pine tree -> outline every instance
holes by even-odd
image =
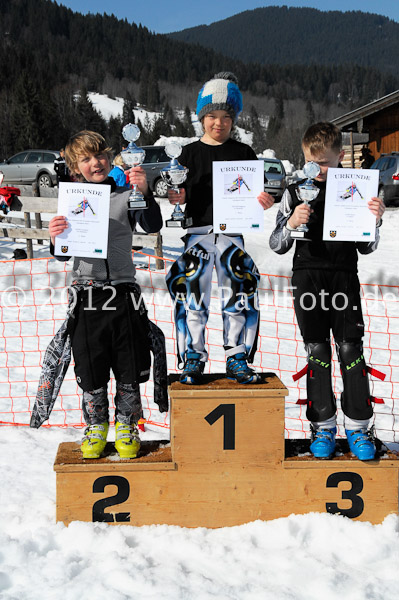
[[[256,153],[260,152],[265,149],[266,139],[266,133],[259,120],[258,114],[253,104],[250,110],[250,116],[249,120],[250,124],[250,129],[253,133],[252,147]]]
[[[15,102],[10,117],[11,126],[13,133],[13,142],[14,152],[20,151],[29,148],[40,148],[44,142],[42,131],[43,126],[42,103],[41,105],[40,91],[36,83],[36,79],[30,76],[28,72],[23,71],[18,79],[15,90]]]
[[[195,135],[195,131],[192,122],[190,107],[186,106],[184,112],[184,119],[183,123],[185,124],[186,128],[186,133],[187,137],[194,137]]]
[[[151,70],[148,80],[147,102],[148,108],[155,111],[159,109],[160,103],[160,94],[159,89],[158,82],[155,71]]]
[[[306,103],[305,109],[306,117],[306,126],[309,126],[315,122],[315,115],[312,103],[311,102],[309,98]]]
[[[87,90],[83,88],[77,95],[75,103],[75,121],[77,126],[76,130],[81,130],[86,129],[98,132],[103,135],[106,135],[106,122],[94,108],[88,97]]]
[[[150,120],[148,114],[146,114],[144,121],[139,124],[140,129],[141,133],[140,132],[139,142],[141,146],[143,145],[147,145],[152,144],[152,125]]]
[[[140,105],[146,107],[148,104],[149,77],[149,74],[148,67],[145,67],[141,72],[139,92],[139,101]]]
[[[107,131],[106,138],[107,142],[113,149],[115,154],[119,153],[121,149],[126,143],[121,133],[123,126],[127,123],[122,121],[122,117],[117,116],[115,117],[111,117],[107,125]]]
[[[187,129],[186,125],[183,121],[178,118],[175,118],[175,123],[173,127],[173,135],[177,136],[178,137],[187,137]]]
[[[267,139],[272,140],[275,138],[283,124],[284,114],[284,103],[282,98],[283,97],[279,96],[275,98],[275,108],[273,116],[269,120],[267,132]]]
[[[134,99],[128,91],[124,99],[122,116],[122,120],[123,124],[135,123],[135,119],[134,110],[135,104],[136,104]]]
[[[174,125],[176,122],[176,118],[177,118],[174,112],[172,107],[168,106],[170,105],[168,103],[165,107],[164,112],[164,119],[168,121],[171,124],[169,125]]]
[[[168,136],[172,135],[172,130],[170,125],[168,121],[164,120],[162,117],[158,117],[155,121],[153,125],[151,133],[151,139],[153,144],[162,136]]]

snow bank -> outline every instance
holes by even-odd
[[[89,92],[88,97],[96,111],[100,113],[105,120],[109,121],[110,117],[122,116],[124,100],[120,97],[113,99],[106,95],[93,92]]]
[[[0,595],[3,600],[53,600],[58,597],[68,600],[91,597],[99,599],[126,600],[131,598],[173,600],[194,599],[241,600],[339,600],[346,598],[353,600],[396,600],[399,593],[398,563],[399,559],[399,518],[393,515],[387,517],[382,525],[375,526],[327,514],[314,514],[295,516],[268,522],[257,521],[245,525],[215,530],[182,528],[163,525],[137,527],[75,522],[66,527],[55,523],[55,474],[52,466],[59,441],[78,441],[81,431],[52,429],[32,430],[25,428],[5,427],[1,429],[0,456],[2,483],[0,490]]]
[[[88,96],[94,108],[100,113],[102,117],[108,121],[111,117],[122,116],[123,110],[124,99],[119,97],[112,99],[106,95],[93,92],[89,92]],[[143,124],[146,117],[152,122],[162,114],[160,112],[148,111],[142,108],[138,107],[133,110],[136,122]]]
[[[295,167],[290,161],[286,160],[282,160],[283,165],[287,176],[292,176],[295,170]]]
[[[286,173],[288,177],[292,178],[294,177],[295,179],[295,166],[289,161],[284,159],[280,159],[284,167]],[[265,158],[270,158],[274,159],[278,158],[276,155],[275,151],[272,149],[265,149],[265,150],[257,155],[259,159]]]
[[[235,126],[235,129],[238,133],[240,137],[240,141],[251,146],[252,146],[253,137],[253,133],[249,132],[244,129],[240,127]]]
[[[259,159],[260,158],[277,158],[276,155],[275,151],[272,149],[265,149],[265,150],[257,155]]]
[[[159,146],[163,146],[168,142],[172,141],[180,143],[183,146],[195,141],[199,138],[195,137],[188,138],[190,137],[168,136],[160,136],[160,138],[153,144]]]

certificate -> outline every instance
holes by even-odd
[[[256,198],[264,189],[264,166],[262,160],[244,160],[242,161],[213,161],[213,224],[215,233],[221,232],[226,233],[263,232],[264,210]]]
[[[356,169],[328,168],[327,178],[324,219],[323,240],[346,241],[375,241],[376,218],[368,208],[367,203],[371,198],[378,195],[378,187],[379,171],[374,169],[363,170]]]
[[[92,258],[107,258],[108,233],[109,227],[110,185],[103,185],[84,183],[74,183],[60,182],[59,186],[58,209],[58,214],[66,216],[68,223],[68,228],[55,238],[55,255],[61,255],[76,256]]]

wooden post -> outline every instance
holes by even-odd
[[[156,243],[154,249],[156,257],[156,269],[160,270],[164,269],[164,261],[160,259],[163,258],[163,254],[162,237],[159,231],[156,235]]]
[[[41,229],[43,228],[42,221],[40,213],[35,213],[35,221],[36,227],[37,229]],[[43,240],[39,239],[37,241],[38,244],[43,245]]]
[[[26,239],[27,251],[27,258],[32,260],[33,256],[33,246],[32,239]],[[24,223],[26,228],[31,228],[31,220],[30,213],[28,212],[24,212]]]
[[[153,247],[154,249],[156,269],[162,270],[164,267],[162,243],[162,237],[160,233],[151,233],[147,234],[143,233],[138,233],[134,232],[132,246],[133,250],[140,250],[144,247]]]
[[[40,187],[37,182],[33,182],[32,185],[32,193],[34,197],[40,197]],[[35,220],[36,228],[38,229],[42,229],[42,221],[40,213],[35,213]],[[38,239],[37,242],[38,244],[43,245],[43,240]]]
[[[159,442],[144,442],[139,458],[131,461],[120,461],[110,441],[107,445],[105,456],[97,460],[82,460],[78,443],[65,443],[60,445],[54,467],[57,480],[57,519],[67,523],[73,520],[98,521],[136,525],[167,524],[189,527],[220,527],[237,525],[258,519],[274,519],[296,513],[303,514],[315,511],[343,514],[351,518],[379,523],[389,514],[398,512],[398,484],[399,458],[390,453],[364,464],[357,460],[344,449],[336,459],[328,461],[316,460],[309,453],[309,440],[300,442],[304,447],[295,454],[284,436],[284,400],[289,391],[273,373],[264,373],[260,383],[253,385],[241,385],[226,379],[224,375],[206,375],[202,386],[190,386],[179,383],[177,376],[171,376],[171,447]]]
[[[351,168],[354,168],[355,164],[354,155],[354,149],[353,134],[353,130],[350,130],[350,140],[351,158]]]

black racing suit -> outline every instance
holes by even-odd
[[[111,186],[107,259],[97,258],[74,257],[72,277],[72,292],[76,292],[76,304],[70,326],[76,378],[84,392],[83,411],[86,422],[93,424],[108,421],[107,385],[111,368],[116,378],[116,420],[127,423],[136,422],[141,415],[141,404],[138,383],[148,380],[151,366],[149,341],[148,320],[140,289],[135,280],[135,269],[132,259],[132,232],[137,222],[147,232],[156,232],[162,227],[162,220],[159,207],[152,195],[148,197],[149,209],[129,212],[126,205],[131,190],[117,187],[113,179],[109,178],[104,183]],[[67,256],[55,256],[59,260],[69,260]],[[55,253],[52,245],[51,254]]]
[[[348,418],[356,420],[368,420],[372,415],[372,410],[362,343],[364,327],[360,298],[360,286],[357,273],[358,252],[365,254],[371,253],[378,247],[380,229],[376,228],[375,242],[355,242],[333,241],[334,232],[330,233],[331,241],[323,241],[324,208],[326,183],[314,181],[320,192],[311,205],[312,211],[308,225],[309,231],[306,235],[311,241],[296,240],[292,281],[295,312],[308,355],[307,390],[308,398],[307,417],[314,422],[322,422],[332,418],[336,411],[336,405],[331,383],[331,358],[330,331],[334,336],[343,376],[344,390],[341,400],[343,411]],[[270,246],[277,254],[284,254],[295,243],[286,224],[295,209],[301,202],[296,193],[297,183],[288,187],[283,196],[276,220],[276,226],[270,237]]]

